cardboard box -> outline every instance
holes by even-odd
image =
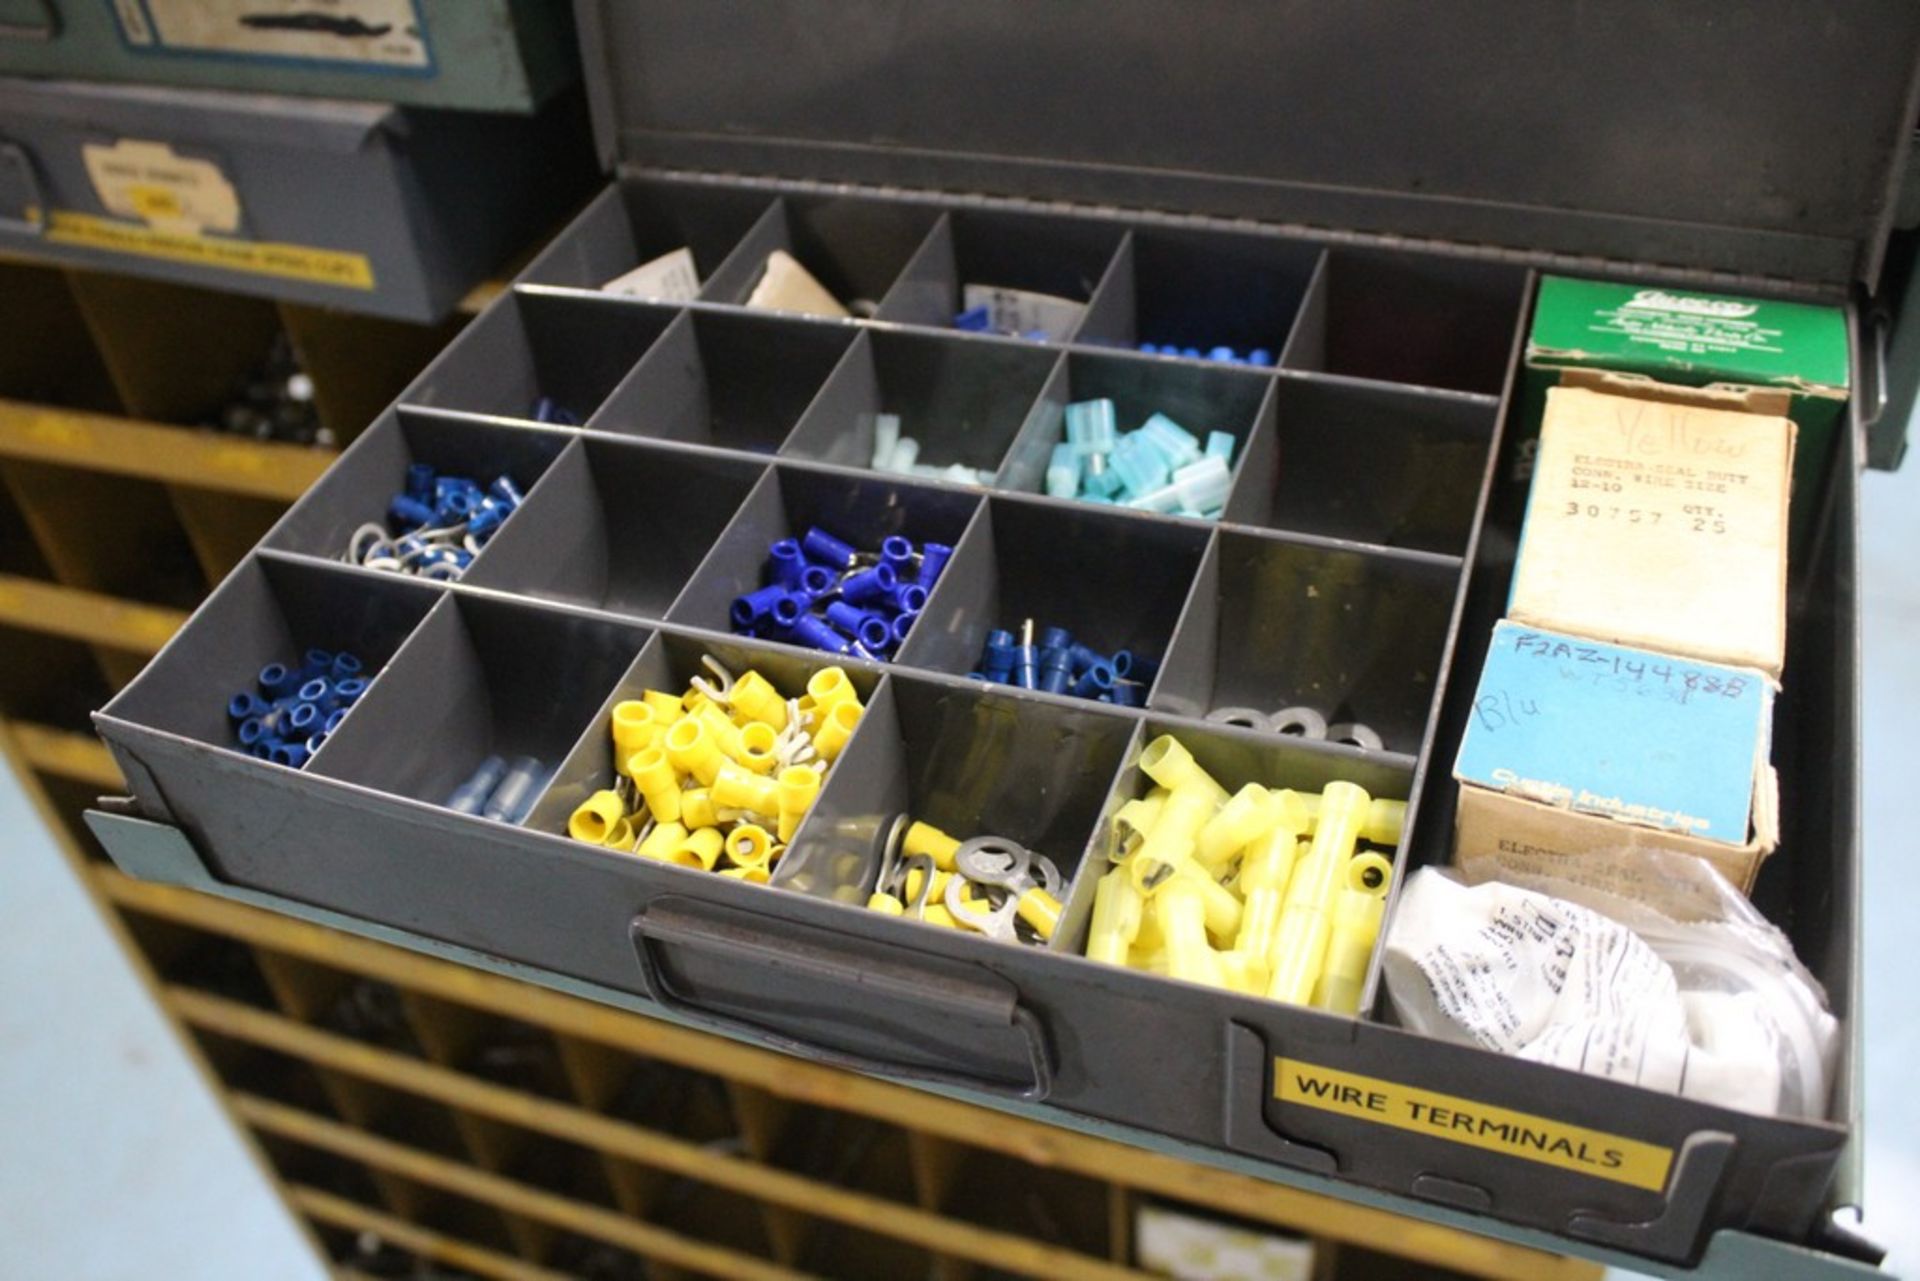
[[[1515,621],[1601,640],[1765,671],[1778,678],[1785,649],[1788,503],[1796,428],[1787,418],[1557,386],[1550,389],[1507,613]]]
[[[1774,686],[1759,670],[1713,665],[1546,631],[1505,620],[1497,625],[1453,773],[1460,786],[1454,861],[1466,867],[1482,859],[1550,871],[1554,860],[1568,855],[1653,848],[1677,851],[1705,859],[1742,890],[1750,888],[1762,860],[1777,845],[1777,783],[1768,763]]]
[[[1796,556],[1804,551],[1818,513],[1819,498],[1832,465],[1850,391],[1849,340],[1844,312],[1835,307],[1548,276],[1541,280],[1524,361],[1519,422],[1528,434],[1541,422],[1547,389],[1565,384],[1616,390],[1650,382],[1744,394],[1752,410],[1791,417],[1801,432],[1792,485],[1795,495],[1791,544]]]

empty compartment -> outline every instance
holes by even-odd
[[[1265,731],[1320,737],[1356,724],[1372,732],[1384,750],[1412,755],[1419,750],[1444,653],[1460,569],[1457,563],[1430,557],[1357,551],[1222,530],[1201,569],[1186,616],[1162,668],[1151,706],[1180,715],[1213,717]],[[1356,731],[1337,740],[1374,748],[1373,738]]]
[[[1497,406],[1492,400],[1359,382],[1281,376],[1276,381],[1272,437],[1258,441],[1226,508],[1228,521],[1459,556],[1467,545],[1488,463]]]
[[[717,677],[701,660],[710,657],[734,677],[756,670],[783,698],[796,699],[805,695],[812,676],[835,661],[828,655],[801,654],[752,642],[663,631],[655,634],[584,726],[526,822],[526,827],[565,835],[572,812],[594,792],[615,787],[616,758],[611,736],[611,714],[616,703],[641,697],[647,689],[683,696],[696,676],[713,683]],[[862,703],[872,700],[878,677],[871,669],[853,666],[843,668]]]
[[[1004,838],[1050,860],[1062,878],[1052,893],[1063,899],[1134,730],[1134,720],[1091,705],[1069,706],[1026,700],[1009,691],[895,676],[875,699],[840,767],[829,780],[803,838],[783,860],[775,882],[810,894],[858,904],[874,889],[884,846],[898,816],[932,825],[960,841],[989,836]]]
[[[1264,236],[1187,231],[1133,231],[1091,306],[1078,340],[1085,343],[1153,347],[1158,354],[1207,357],[1219,347],[1229,348],[1237,360],[1271,366],[1278,362],[1312,279],[1321,252],[1316,245]]]
[[[764,470],[760,464],[706,453],[677,450],[630,441],[589,438],[557,461],[536,495],[504,526],[466,580],[480,586],[645,617],[662,618]]]
[[[1041,294],[1072,304],[1064,310],[1052,313],[1046,336],[1051,341],[1069,341],[1078,331],[1084,312],[1119,249],[1123,234],[1118,226],[1102,222],[1029,214],[956,210],[941,219],[882,303],[878,319],[950,329],[966,306],[966,288]],[[1031,319],[1048,319],[1045,311]]]
[[[510,291],[470,325],[403,395],[407,404],[580,427],[678,316],[678,309],[611,297],[599,298]]]
[[[925,477],[983,484],[992,483],[1014,442],[1036,409],[1058,357],[1053,351],[1028,345],[975,341],[907,331],[872,330],[861,334],[783,448],[782,453],[886,472],[916,470]],[[911,440],[912,462],[893,450],[883,459],[876,445],[876,415],[896,415],[899,440]],[[974,474],[945,474],[955,465]]]
[[[698,281],[707,281],[768,208],[767,196],[751,190],[703,184],[672,184],[641,181],[624,181],[603,191],[519,277],[522,283],[598,291],[643,264],[682,249],[690,251]]]
[[[634,626],[489,598],[449,597],[435,610],[387,670],[392,679],[380,682],[316,760],[316,770],[331,777],[436,805],[446,805],[491,757],[509,767],[488,801],[504,821],[517,821],[530,808],[546,778],[574,743],[580,729],[637,654],[649,633]]]
[[[778,199],[764,214],[702,291],[703,300],[747,306],[766,274],[769,256],[777,250],[795,259],[841,307],[856,316],[870,316],[939,220],[938,211],[931,206],[845,197],[810,197],[790,195]]]
[[[341,569],[255,556],[233,573],[138,678],[103,710],[105,715],[231,750],[242,751],[232,705],[237,696],[252,694],[272,701],[263,691],[263,669],[276,664],[297,675],[310,649],[352,654],[360,662],[362,678],[374,681],[441,596],[437,588],[396,577],[372,578]],[[342,729],[356,719],[375,691],[370,685],[339,725]]]
[[[765,315],[699,311],[682,314],[589,424],[594,430],[675,440],[763,454],[776,452],[853,341],[853,332],[843,327]]]
[[[980,502],[976,496],[962,491],[926,487],[890,478],[865,478],[780,464],[761,480],[668,616],[671,622],[722,632],[731,630],[735,601],[771,583],[769,549],[777,541],[802,538],[815,527],[863,552],[878,552],[887,537],[904,536],[918,549],[930,543],[956,548]],[[924,625],[925,613],[914,629]]]
[[[995,497],[959,547],[928,607],[898,656],[899,663],[958,675],[980,670],[988,632],[1000,628],[1018,635],[1030,619],[1036,646],[1047,627],[1065,628],[1074,641],[1107,658],[1123,650],[1143,665],[1133,668],[1129,697],[1144,705],[1151,682],[1151,661],[1164,657],[1207,547],[1208,531],[1191,524],[1104,511]]]
[[[1496,395],[1500,392],[1520,316],[1527,273],[1518,266],[1430,255],[1412,255],[1342,249],[1327,252],[1283,361],[1284,367]]]
[[[438,476],[463,477],[486,489],[504,475],[523,496],[530,495],[546,470],[576,437],[566,431],[477,423],[397,407],[368,430],[270,532],[262,546],[333,560],[346,560],[356,530],[371,523],[394,533],[397,527],[388,522],[392,500],[407,490],[409,468],[417,464],[432,468]],[[509,529],[518,517],[517,509],[499,528]]]
[[[1114,402],[1116,438],[1138,429],[1156,414],[1166,416],[1205,446],[1212,432],[1226,433],[1233,441],[1229,463],[1230,483],[1243,472],[1245,459],[1264,433],[1263,425],[1271,421],[1271,376],[1261,371],[1210,365],[1175,364],[1141,357],[1074,352],[1056,368],[1028,425],[1002,469],[1000,487],[1032,493],[1042,489],[1053,447],[1066,441],[1065,414],[1067,405],[1105,399]],[[1120,502],[1130,490],[1113,496]]]

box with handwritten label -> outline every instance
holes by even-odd
[[[1516,622],[1780,674],[1785,648],[1788,510],[1796,425],[1785,417],[1712,407],[1680,387],[1621,397],[1568,386],[1550,389],[1507,613]]]
[[[1547,868],[1561,856],[1613,850],[1668,849],[1700,856],[1745,890],[1777,842],[1776,783],[1768,759],[1775,686],[1757,669],[1721,666],[1504,622],[1497,624],[1453,773],[1460,786],[1456,823],[1456,862],[1464,866],[1481,859]]]

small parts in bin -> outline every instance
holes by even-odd
[[[1355,784],[1335,780],[1319,795],[1249,784],[1230,795],[1173,736],[1161,736],[1146,746],[1139,763],[1154,789],[1120,807],[1111,818],[1110,871],[1098,882],[1087,948],[1091,959],[1164,973],[1175,978],[1346,1014],[1355,1014],[1370,955],[1378,936],[1393,869],[1389,858],[1357,848],[1362,842],[1390,849],[1399,842],[1406,803],[1372,798]]]
[[[1053,447],[1045,477],[1046,492],[1050,497],[1069,498],[1202,519],[1220,518],[1230,485],[1235,439],[1229,432],[1211,432],[1204,442],[1163,413],[1153,413],[1136,430],[1118,432],[1115,402],[1107,398],[1068,404],[1064,416],[1066,439]]]
[[[1043,946],[1054,936],[1063,908],[1064,881],[1054,862],[1008,839],[988,835],[961,841],[928,824],[902,815],[895,821],[875,889],[868,899],[868,909],[951,928],[975,931],[997,941]]]
[[[476,769],[448,798],[445,805],[459,813],[478,815],[491,821],[517,823],[525,817],[539,793],[547,773],[538,759],[524,756],[514,758],[510,764],[501,756],[489,756]]]
[[[968,674],[976,679],[1132,707],[1140,707],[1159,667],[1159,660],[1138,656],[1123,648],[1105,656],[1076,641],[1064,627],[1044,627],[1036,646],[1033,619],[1025,619],[1017,634],[1000,628],[988,632],[978,670]]]
[[[874,445],[870,466],[877,471],[916,476],[968,484],[985,485],[991,478],[989,473],[958,463],[943,466],[920,462],[920,442],[913,437],[902,435],[901,419],[898,415],[882,413],[874,415]]]
[[[803,698],[785,698],[768,679],[751,669],[736,677],[709,655],[701,660],[714,678],[695,677],[684,696],[653,690],[614,705],[610,726],[617,772],[613,787],[595,792],[570,815],[567,833],[576,840],[763,884],[818,795],[824,774],[844,749],[865,709],[844,669],[824,667],[809,678]]]
[[[405,490],[391,500],[386,524],[370,522],[353,531],[344,561],[367,568],[409,574],[440,581],[456,581],[525,498],[511,477],[502,473],[484,490],[470,478],[440,475],[429,465],[417,463],[408,466]]]
[[[1198,360],[1203,359],[1223,363],[1237,364],[1260,368],[1270,368],[1275,364],[1273,353],[1265,348],[1252,348],[1243,354],[1232,347],[1217,345],[1203,351],[1199,347],[1141,342],[1136,347],[1141,354],[1172,356]]]
[[[953,551],[949,545],[927,542],[917,546],[898,534],[883,539],[877,552],[866,552],[816,526],[799,539],[783,539],[770,545],[765,586],[734,599],[729,610],[733,632],[791,643],[837,655],[887,662],[925,608],[931,592]]]
[[[1293,736],[1325,740],[1373,751],[1384,750],[1384,743],[1380,735],[1362,722],[1344,722],[1329,724],[1325,716],[1314,708],[1303,706],[1286,707],[1270,713],[1251,707],[1225,706],[1207,713],[1205,719],[1211,722]]]
[[[360,659],[352,653],[310,649],[298,664],[269,663],[258,673],[256,690],[234,693],[226,708],[237,744],[258,759],[301,769],[342,721],[369,684]]]

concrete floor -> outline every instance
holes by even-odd
[[[147,1281],[152,1278],[192,1278],[196,1281],[319,1281],[325,1274],[202,1085],[4,768],[0,772],[0,1100],[0,1281]],[[1920,668],[1912,649],[1920,636],[1920,461],[1896,476],[1869,475],[1863,596],[1865,624],[1866,898],[1868,1062],[1867,1233],[1892,1249],[1891,1267],[1920,1277],[1920,1100],[1904,1079],[1920,1059],[1920,1021],[1909,983],[1920,964],[1920,936],[1910,916],[1920,899],[1920,867],[1908,821],[1908,789],[1920,774],[1920,743],[1905,736],[1920,720]]]

